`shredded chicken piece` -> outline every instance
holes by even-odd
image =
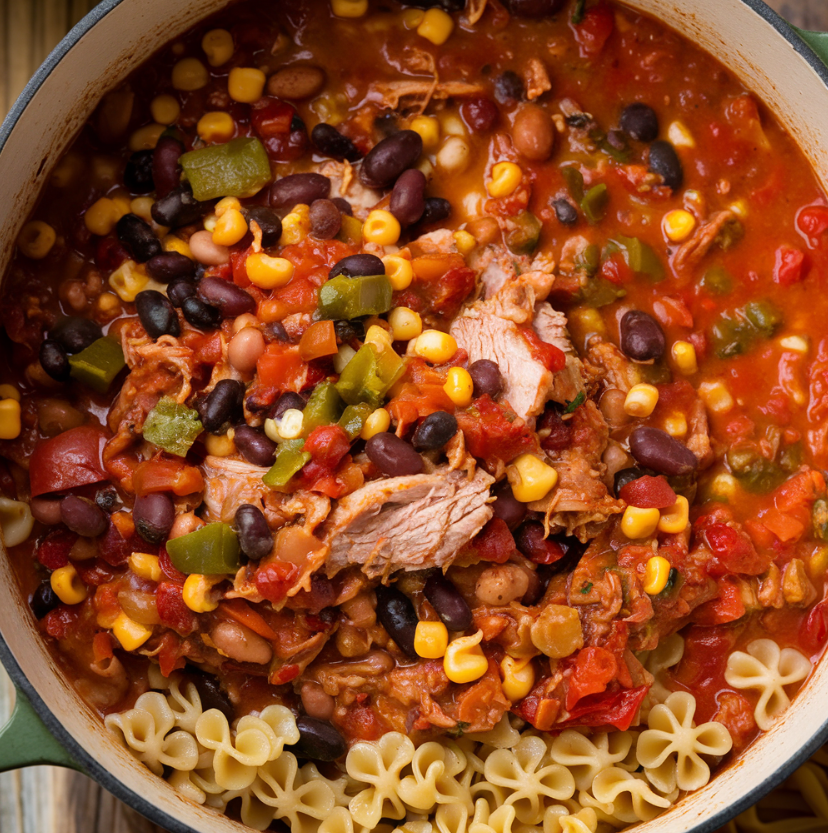
[[[365,219],[370,211],[381,201],[382,195],[378,192],[363,185],[355,175],[353,167],[347,160],[342,162],[330,160],[318,166],[317,171],[331,180],[331,198],[341,197],[347,199],[352,208],[355,217],[359,219]]]
[[[537,58],[530,58],[525,65],[523,69],[523,74],[526,90],[526,95],[529,100],[533,100],[539,97],[551,89],[552,85],[546,68],[542,61]]]
[[[445,449],[450,471],[460,470],[465,472],[468,479],[472,480],[476,466],[475,458],[466,452],[465,441],[465,436],[462,431],[458,431],[448,443]]]
[[[368,95],[369,99],[380,103],[383,108],[395,110],[404,109],[412,109],[418,113],[424,112],[431,100],[445,100],[451,98],[464,98],[482,94],[486,91],[482,84],[457,81],[439,82],[436,78],[430,81],[413,79],[385,82],[376,82],[371,85]]]
[[[640,373],[638,367],[622,353],[618,347],[610,342],[595,337],[590,340],[587,350],[587,360],[604,374],[607,387],[616,388],[626,393],[636,384],[641,381]]]
[[[735,214],[728,209],[714,214],[709,221],[700,226],[689,240],[682,244],[673,258],[673,267],[678,272],[682,272],[697,265],[704,258],[722,229],[726,224],[735,218]]]
[[[817,592],[809,578],[803,560],[794,557],[785,567],[782,580],[782,591],[786,604],[791,607],[806,608],[811,605],[817,597]]]
[[[565,405],[576,400],[579,394],[586,393],[584,365],[575,352],[568,333],[566,317],[564,313],[551,307],[548,303],[544,302],[537,305],[532,327],[542,340],[557,347],[566,355],[565,369],[555,374],[551,398],[558,403]]]
[[[696,399],[687,416],[688,428],[688,436],[685,445],[695,454],[699,461],[699,468],[703,469],[712,464],[715,455],[711,443],[709,435],[707,414],[704,404],[700,399]]]
[[[483,15],[487,6],[488,0],[467,0],[465,10],[464,20],[467,25],[472,26],[479,22]]]

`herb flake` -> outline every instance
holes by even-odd
[[[571,401],[567,400],[564,410],[564,414],[567,415],[572,414],[578,407],[584,403],[586,399],[586,395],[584,391],[580,391],[577,395],[574,400]]]

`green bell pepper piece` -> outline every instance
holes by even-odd
[[[385,275],[358,276],[351,278],[341,275],[326,282],[319,290],[318,310],[322,319],[337,320],[349,320],[363,316],[383,314],[391,309],[393,291],[389,278]]]
[[[524,211],[514,218],[515,226],[507,233],[506,240],[507,246],[514,255],[531,255],[538,246],[542,227],[541,223],[535,215],[528,211]]]
[[[781,484],[786,478],[786,474],[777,463],[764,457],[752,446],[737,445],[731,447],[726,454],[726,460],[732,473],[748,492],[763,494],[769,492]]]
[[[584,178],[580,171],[577,167],[571,165],[562,168],[561,173],[567,185],[570,195],[574,201],[580,204],[584,197]]]
[[[269,159],[260,139],[250,137],[240,137],[223,144],[206,147],[183,154],[179,160],[197,200],[202,201],[229,196],[244,197],[252,196],[273,180]]]
[[[715,265],[706,271],[700,283],[701,287],[714,294],[721,295],[729,293],[733,287],[733,280],[731,276],[723,266]]]
[[[665,271],[663,265],[654,250],[649,245],[638,238],[619,235],[608,244],[604,255],[610,255],[616,251],[620,251],[630,269],[638,275],[644,276],[656,283],[665,278]]]
[[[315,428],[332,424],[338,421],[343,411],[343,403],[335,385],[330,382],[322,382],[315,387],[303,412],[302,434],[307,437]]]
[[[782,320],[780,312],[770,301],[763,300],[749,302],[744,308],[744,312],[747,319],[756,329],[761,335],[768,338],[772,336]]]
[[[582,271],[589,277],[595,276],[600,266],[600,248],[595,244],[589,244],[574,258],[574,266],[576,270]]]
[[[601,183],[592,187],[584,195],[580,202],[581,208],[588,222],[593,225],[598,223],[604,218],[609,201],[609,193],[606,184]]]
[[[745,234],[745,230],[743,225],[739,220],[734,218],[726,222],[715,239],[715,241],[723,251],[727,251],[741,241]]]
[[[581,292],[582,299],[585,304],[593,308],[599,308],[610,304],[617,300],[626,296],[626,290],[609,281],[601,276],[595,276],[587,281]]]
[[[812,519],[815,536],[821,540],[828,541],[828,502],[824,499],[819,499],[814,502],[812,513]]]
[[[344,368],[336,387],[343,400],[349,405],[368,404],[373,409],[381,405],[387,392],[405,372],[405,363],[390,347],[379,351],[374,344],[365,344]]]
[[[350,440],[356,439],[360,434],[364,426],[367,419],[374,410],[368,403],[361,403],[354,405],[348,405],[338,423],[348,436]]]
[[[279,447],[274,464],[262,478],[263,483],[271,488],[285,486],[295,474],[299,472],[302,468],[311,458],[311,454],[302,450],[304,446],[304,439],[284,441]]]
[[[114,340],[107,337],[101,337],[79,353],[69,358],[72,378],[86,385],[99,393],[106,393],[114,379],[126,364],[121,346]]]
[[[339,233],[336,235],[336,239],[348,244],[361,246],[362,240],[362,231],[363,223],[356,218],[346,214],[343,214]]]
[[[227,523],[210,523],[189,534],[167,541],[166,548],[174,567],[184,574],[222,575],[235,573],[240,566],[240,547],[237,534]]]
[[[203,428],[198,412],[178,403],[170,397],[163,397],[148,415],[143,426],[143,435],[146,440],[177,456],[184,457]]]
[[[714,351],[719,358],[729,358],[746,352],[752,344],[755,334],[754,330],[748,322],[740,318],[723,315],[713,326],[712,331]]]

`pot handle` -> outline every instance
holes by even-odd
[[[797,33],[811,48],[824,63],[828,66],[828,32],[819,32],[804,30],[793,27]]]
[[[15,706],[11,716],[5,726],[0,727],[0,772],[33,765],[47,764],[72,768],[81,771],[82,767],[74,760],[49,731],[20,689],[16,687]]]

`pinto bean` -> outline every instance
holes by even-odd
[[[228,346],[228,359],[231,366],[241,373],[252,373],[256,368],[257,361],[265,350],[265,341],[261,331],[254,327],[245,327],[232,338]]]
[[[313,202],[310,207],[309,216],[311,227],[311,234],[319,240],[332,240],[340,231],[342,219],[340,209],[329,199],[320,199]]]
[[[194,512],[189,512],[177,515],[169,532],[169,539],[174,539],[188,534],[195,531],[204,525],[204,522],[196,516]]]
[[[540,162],[545,161],[551,156],[555,142],[555,129],[549,114],[539,106],[527,104],[521,107],[515,118],[512,133],[513,142],[516,149],[528,160]]]
[[[197,261],[206,266],[210,266],[223,265],[229,262],[229,249],[225,246],[219,245],[213,242],[211,233],[205,229],[197,232],[192,235],[189,240],[190,249],[193,256]]]
[[[30,508],[34,518],[44,524],[52,526],[61,523],[60,498],[55,498],[35,497],[30,502]]]
[[[282,69],[273,74],[267,81],[267,91],[269,95],[288,100],[303,100],[317,95],[325,84],[326,76],[323,70],[314,66],[290,66]]]
[[[332,717],[335,705],[334,698],[325,692],[319,683],[308,681],[303,684],[300,693],[303,707],[308,716],[321,720],[328,720]]]
[[[631,419],[624,409],[626,397],[623,391],[615,388],[610,388],[603,393],[599,402],[599,408],[610,428],[617,428],[627,424]]]
[[[478,599],[482,604],[496,606],[505,605],[515,600],[522,598],[529,589],[529,578],[524,570],[514,564],[496,564],[485,569],[478,578],[475,588],[475,593]]]
[[[62,399],[46,398],[38,401],[37,405],[38,423],[41,433],[47,437],[52,437],[83,424],[85,420],[85,415]]]
[[[273,653],[271,645],[260,636],[248,628],[236,622],[224,621],[217,624],[210,633],[210,637],[217,649],[230,658],[238,662],[245,662],[260,665],[268,664],[272,658]]]

